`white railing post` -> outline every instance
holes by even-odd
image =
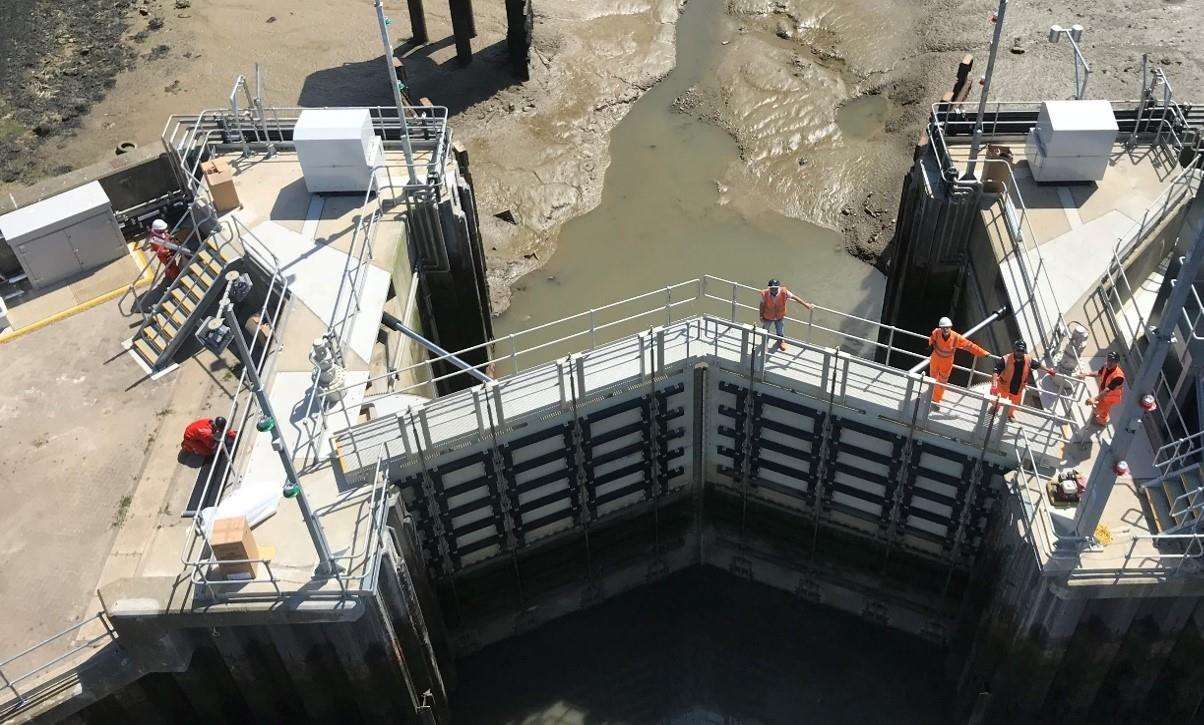
[[[666,297],[665,306],[665,325],[667,326],[671,324],[672,305],[672,292],[671,287],[667,286],[665,288]]]
[[[737,304],[736,300],[737,294],[736,282],[732,282],[731,287],[731,313],[730,322],[735,323],[737,319]]]
[[[513,373],[517,374],[519,371],[517,360],[517,351],[514,333],[512,333],[508,336],[510,344],[510,356],[512,364]]]

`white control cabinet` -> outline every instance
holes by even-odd
[[[367,109],[309,109],[302,112],[295,126],[293,138],[307,188],[310,193],[343,192],[367,192],[373,167],[383,162],[383,144],[374,133],[370,114]]]
[[[1102,179],[1109,165],[1118,130],[1111,103],[1103,100],[1043,101],[1036,126],[1030,131],[1026,141],[1026,155],[1034,179],[1039,182],[1074,182],[1097,181]]]

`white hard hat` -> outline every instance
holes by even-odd
[[[167,231],[168,229],[168,224],[162,219],[156,219],[151,223],[152,230],[160,232]]]
[[[941,317],[938,323],[938,327],[945,328],[952,328],[952,322],[950,318],[946,317]]]

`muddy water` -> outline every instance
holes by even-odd
[[[838,233],[772,212],[765,200],[738,188],[728,188],[721,182],[740,161],[735,142],[722,130],[674,108],[674,101],[694,86],[711,91],[722,40],[733,35],[732,23],[719,0],[701,0],[689,3],[677,26],[677,67],[635,104],[611,136],[612,162],[607,171],[600,206],[563,226],[554,255],[547,265],[517,284],[512,306],[495,324],[498,337],[587,309],[708,273],[760,288],[770,276],[779,278],[793,291],[826,306],[877,319],[884,281],[880,273],[845,253]],[[859,107],[848,113],[849,133],[873,133],[873,114]],[[580,342],[547,350],[544,359],[583,347]],[[662,322],[653,318],[611,332],[610,336]]]
[[[804,600],[710,567],[687,570],[489,648],[458,663],[458,685],[452,699],[457,723],[784,723],[949,723],[942,652],[925,641]]]

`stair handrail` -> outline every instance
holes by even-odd
[[[1204,458],[1204,430],[1162,445],[1155,453],[1153,464],[1162,477],[1174,474],[1178,465],[1183,461],[1192,457],[1199,457]],[[1190,465],[1182,468],[1192,468]],[[1188,450],[1183,450],[1186,445]]]

